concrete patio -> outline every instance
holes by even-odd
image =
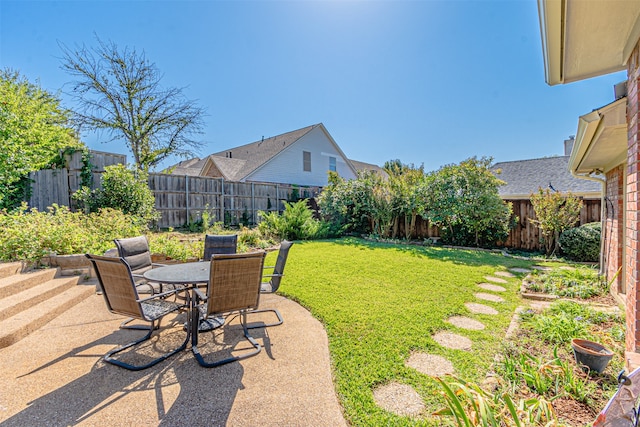
[[[98,426],[177,426],[181,425],[200,426],[335,426],[346,425],[332,383],[327,337],[322,325],[298,304],[276,295],[263,295],[260,306],[279,308],[285,320],[284,325],[265,329],[254,329],[252,334],[263,347],[262,353],[243,361],[212,369],[200,368],[189,349],[147,370],[134,372],[104,363],[101,359],[105,352],[140,335],[141,331],[122,330],[117,327],[124,318],[108,313],[101,295],[91,295],[82,302],[20,341],[0,351],[0,425],[5,426],[62,426],[75,425]],[[162,337],[185,337],[179,322],[163,333]],[[235,339],[231,333],[224,334],[224,342]],[[215,351],[208,354],[215,358]]]

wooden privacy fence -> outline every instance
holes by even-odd
[[[220,178],[196,177],[153,173],[149,175],[149,186],[155,197],[155,207],[162,216],[156,225],[161,228],[180,227],[202,220],[203,213],[208,213],[210,222],[223,222],[227,225],[253,225],[259,222],[258,211],[273,212],[283,212],[285,201],[296,201],[300,198],[316,197],[322,187],[297,186],[292,184],[284,184],[249,182],[230,182]],[[43,170],[30,174],[32,193],[28,202],[30,207],[43,211],[53,204],[76,208],[71,196],[81,187],[81,174],[84,166],[81,152],[76,152],[67,157],[68,168]],[[90,151],[93,181],[92,189],[100,187],[101,178],[106,166],[126,163],[126,156],[118,154]]]
[[[210,222],[222,222],[227,225],[253,225],[259,222],[258,211],[271,212],[283,212],[285,201],[296,201],[300,198],[316,197],[321,188],[284,184],[249,182],[232,182],[219,178],[213,178],[160,174],[149,174],[149,185],[155,196],[157,209],[162,215],[157,225],[161,228],[178,227],[202,220],[203,213],[208,213]]]
[[[532,251],[539,251],[544,250],[543,246],[540,241],[540,235],[539,230],[530,220],[536,218],[533,206],[530,200],[504,200],[512,203],[514,216],[518,218],[516,225],[510,232],[505,242],[500,245],[507,248]],[[584,199],[581,211],[578,225],[583,225],[592,222],[599,222],[601,219],[601,199]],[[412,238],[420,240],[432,237],[439,237],[440,233],[439,229],[429,224],[429,222],[421,217],[416,218],[416,225],[415,234]],[[402,217],[399,224],[399,233],[398,237],[404,237],[404,222]]]
[[[82,152],[76,152],[67,156],[67,168],[42,170],[30,173],[29,177],[32,181],[31,189],[32,193],[28,203],[30,207],[43,211],[53,204],[74,207],[71,195],[81,187],[81,175],[83,167]],[[94,151],[90,151],[93,180],[93,188],[100,187],[100,178],[106,166],[126,163],[126,155]]]
[[[518,217],[518,221],[516,227],[510,231],[509,235],[504,244],[505,247],[510,248],[536,251],[543,250],[540,240],[540,236],[539,229],[529,220],[536,218],[533,206],[530,200],[506,200],[512,203],[514,216]],[[583,206],[581,210],[578,225],[582,225],[593,222],[599,222],[601,219],[601,199],[583,199]]]

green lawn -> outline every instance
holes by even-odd
[[[479,300],[473,295],[478,292],[492,293],[481,289],[476,285],[486,281],[483,277],[511,267],[529,267],[531,262],[505,257],[492,252],[459,250],[407,245],[389,245],[351,238],[341,240],[298,242],[292,247],[280,292],[306,307],[325,325],[328,335],[337,391],[347,418],[353,425],[442,425],[444,420],[414,419],[394,415],[375,405],[372,389],[380,385],[394,381],[412,386],[422,397],[429,413],[444,406],[436,381],[403,364],[413,350],[444,356],[453,363],[457,376],[475,382],[482,381],[499,349],[514,312],[520,301],[518,293],[522,277],[508,279],[507,291],[498,294],[506,300],[500,303]],[[444,330],[458,333],[472,339],[472,351],[453,350],[442,347],[432,338],[432,334]],[[466,315],[484,323],[486,328],[480,331],[461,330],[445,321],[452,315]],[[499,315],[472,314],[465,306],[466,302],[481,303],[498,309]]]

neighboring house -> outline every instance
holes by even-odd
[[[579,118],[575,144],[568,166],[574,175],[592,180],[604,176],[606,208],[603,220],[602,271],[613,285],[613,292],[626,302],[626,348],[627,364],[632,368],[640,363],[640,163],[639,131],[640,127],[639,91],[640,86],[640,1],[618,1],[538,0],[546,80],[551,85],[568,83],[623,70],[627,71],[626,91],[624,85],[616,85],[614,102],[594,110],[592,106],[584,106],[588,113]]]
[[[597,182],[581,180],[571,175],[568,168],[570,156],[565,156],[552,157],[495,163],[491,169],[495,172],[497,177],[507,184],[499,186],[499,193],[502,199],[509,200],[530,199],[531,194],[537,193],[540,188],[544,190],[548,189],[553,192],[565,193],[570,192],[575,196],[585,199],[600,199],[602,192],[602,186]]]
[[[579,219],[579,224],[600,221],[601,217],[601,203],[602,187],[600,183],[576,178],[570,172],[568,168],[571,149],[574,139],[565,140],[565,155],[552,157],[495,163],[491,168],[498,178],[506,183],[498,188],[499,194],[502,199],[512,204],[514,216],[519,219],[504,243],[506,247],[530,250],[541,250],[539,228],[529,220],[536,217],[530,197],[541,189],[565,194],[569,192],[582,199],[583,203]]]
[[[210,155],[202,159],[197,158],[184,161],[168,169],[172,174],[224,178],[229,181],[244,182],[259,182],[282,183],[312,186],[327,186],[328,171],[334,171],[345,179],[356,179],[358,169],[381,170],[378,166],[349,160],[328,132],[324,125],[321,123],[237,147],[227,149]]]

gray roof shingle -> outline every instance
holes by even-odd
[[[537,192],[539,188],[545,189],[549,188],[563,193],[570,192],[576,195],[587,195],[593,197],[598,197],[602,189],[598,182],[577,178],[571,175],[569,168],[569,156],[559,156],[553,157],[496,163],[490,168],[495,172],[501,169],[501,173],[496,173],[497,177],[507,183],[499,188],[500,197],[507,198],[512,197],[521,198]]]

